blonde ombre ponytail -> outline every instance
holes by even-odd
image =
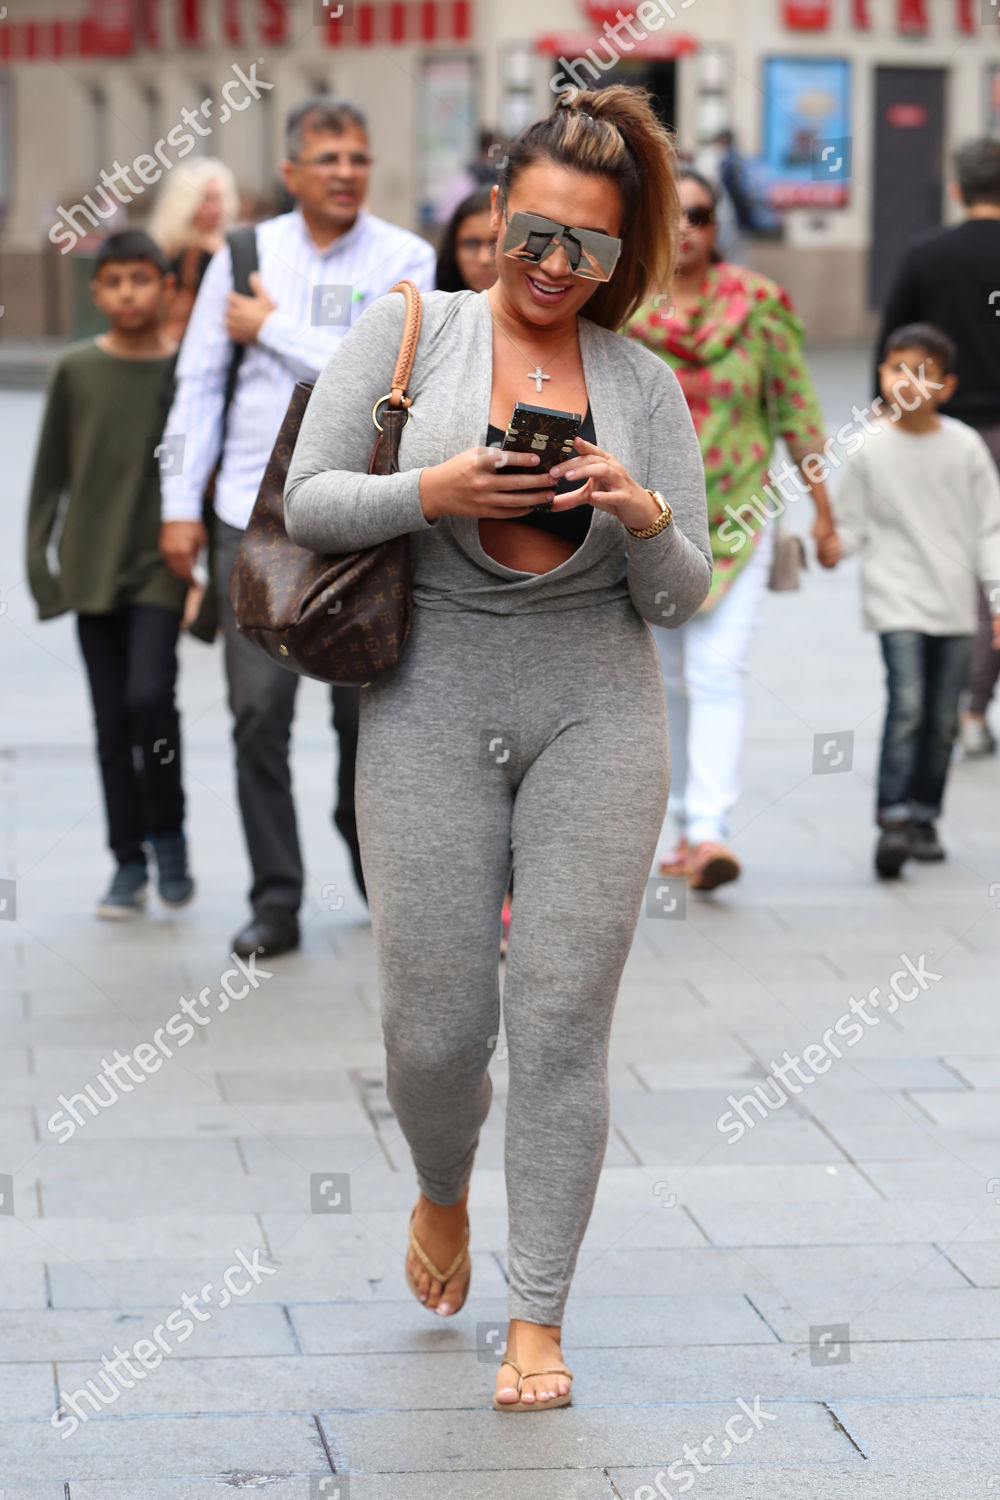
[[[570,89],[560,97],[550,115],[526,128],[512,143],[500,169],[501,184],[506,192],[525,168],[544,159],[588,175],[609,177],[617,183],[623,202],[622,255],[610,281],[601,284],[586,305],[585,316],[604,327],[617,331],[652,293],[670,286],[679,238],[679,205],[676,150],[673,135],[656,117],[648,89],[620,85],[594,90]]]

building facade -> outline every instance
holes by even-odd
[[[0,37],[0,337],[60,336],[71,329],[86,279],[88,246],[114,222],[142,222],[166,171],[188,154],[216,154],[232,167],[246,192],[266,202],[276,185],[285,112],[309,92],[345,93],[369,114],[375,158],[371,206],[376,213],[433,235],[435,206],[475,151],[477,131],[487,125],[510,135],[548,109],[559,87],[620,79],[650,86],[684,148],[698,155],[725,126],[733,129],[759,194],[781,227],[780,237],[753,241],[749,256],[788,287],[816,337],[864,334],[896,257],[909,235],[959,215],[945,193],[949,153],[963,138],[1000,131],[1000,4],[995,0],[628,0],[621,6],[590,0],[360,0],[335,6],[328,0],[8,0]]]

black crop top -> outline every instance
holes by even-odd
[[[589,504],[582,504],[572,509],[560,512],[537,510],[515,518],[521,522],[560,536],[579,544],[586,538],[594,508]],[[580,436],[586,441],[596,445],[596,434],[589,405],[580,426]],[[505,431],[490,424],[487,429],[487,446],[501,446]],[[557,480],[554,494],[559,495],[580,487],[580,479],[567,481],[564,477]]]

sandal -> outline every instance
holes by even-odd
[[[657,870],[658,874],[665,877],[678,876],[686,876],[691,856],[691,850],[686,837],[680,837],[674,850],[658,861]]]
[[[740,863],[729,849],[722,843],[707,841],[697,845],[692,851],[688,871],[688,883],[691,890],[713,890],[720,885],[737,879],[741,873]]]
[[[533,1403],[525,1403],[521,1399],[514,1403],[505,1402],[501,1404],[495,1394],[493,1400],[493,1408],[500,1411],[524,1411],[547,1410],[570,1405],[572,1398],[570,1391],[563,1395],[559,1395],[547,1400],[536,1399]],[[519,1398],[522,1384],[525,1379],[549,1373],[560,1373],[572,1380],[574,1375],[564,1367],[551,1367],[544,1370],[532,1372],[524,1372],[516,1362],[506,1356],[501,1362],[501,1367],[505,1364],[514,1368],[518,1375],[517,1390]]]
[[[466,1219],[464,1239],[460,1250],[445,1271],[440,1270],[428,1256],[419,1242],[413,1230],[414,1209],[411,1213],[409,1228],[409,1242],[421,1263],[433,1278],[445,1286],[467,1259],[469,1263],[469,1275],[466,1279],[465,1290],[462,1299],[448,1316],[454,1316],[462,1307],[467,1299],[471,1280],[471,1257],[469,1253],[470,1227],[468,1217]],[[406,1268],[406,1279],[413,1296],[420,1300],[417,1284]],[[433,1308],[427,1309],[431,1311],[437,1311]]]

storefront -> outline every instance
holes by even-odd
[[[788,285],[816,336],[855,336],[867,332],[899,254],[913,235],[954,218],[959,211],[945,193],[950,153],[961,140],[1000,131],[1000,9],[995,0],[647,0],[621,9],[592,0],[555,0],[531,42],[540,76],[539,105],[550,88],[639,80],[649,84],[683,148],[700,157],[722,128],[732,128],[760,192],[781,219],[782,239],[753,245],[753,262]]]
[[[347,94],[369,113],[375,159],[371,202],[374,211],[414,228],[428,227],[445,184],[473,156],[478,127],[496,127],[509,136],[548,109],[559,88],[620,80],[647,84],[683,147],[697,154],[728,126],[783,225],[783,239],[754,244],[754,261],[788,285],[817,336],[864,333],[900,248],[912,234],[957,213],[944,193],[949,153],[962,139],[1000,129],[1000,7],[991,0],[625,0],[622,6],[594,0],[378,0],[332,5],[329,0],[9,0],[0,28],[0,299],[8,308],[0,333],[61,331],[59,292],[66,272],[47,236],[60,207],[77,203],[115,161],[127,162],[166,139],[186,110],[199,114],[238,66],[264,80],[251,109],[215,112],[196,150],[224,157],[250,194],[267,195],[276,182],[285,112],[307,93],[327,89]],[[139,222],[153,193],[127,210]]]

